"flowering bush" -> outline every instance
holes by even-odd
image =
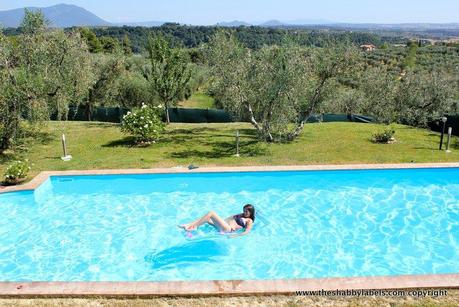
[[[15,161],[10,165],[8,167],[5,172],[4,176],[5,178],[5,182],[13,183],[18,181],[21,179],[26,178],[28,173],[31,168],[29,163],[27,159],[23,161]]]
[[[395,130],[389,128],[389,129],[384,130],[383,132],[377,133],[373,135],[373,141],[376,143],[380,143],[389,144],[395,142],[394,136],[395,132]]]
[[[134,112],[129,112],[123,116],[123,119],[121,127],[121,131],[135,136],[138,142],[143,143],[148,143],[157,140],[162,132],[165,130],[165,125],[161,119],[162,106],[155,107],[151,107],[144,104],[143,103],[142,107]]]

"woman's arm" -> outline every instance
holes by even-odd
[[[233,238],[235,237],[247,235],[251,230],[253,226],[253,221],[250,219],[248,219],[246,223],[247,223],[246,227],[244,231],[244,232],[237,234],[232,235],[229,237]]]

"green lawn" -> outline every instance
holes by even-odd
[[[453,139],[451,154],[438,150],[439,134],[427,130],[395,125],[397,143],[387,145],[373,144],[370,139],[372,134],[383,129],[381,125],[354,123],[327,123],[307,124],[300,138],[291,143],[283,144],[268,144],[257,141],[256,135],[250,124],[244,123],[218,124],[170,124],[160,141],[145,148],[133,147],[131,137],[121,134],[118,124],[91,122],[50,122],[41,136],[29,141],[30,149],[24,155],[34,164],[31,176],[45,170],[109,169],[114,168],[144,168],[185,166],[192,164],[201,166],[268,165],[344,164],[365,163],[448,162],[459,161],[459,143],[457,138]],[[61,132],[65,132],[68,142],[68,151],[74,157],[69,163],[61,161],[62,150],[60,139]],[[237,129],[241,133],[241,157],[235,157],[235,135]],[[0,169],[1,175],[12,156],[0,156]]]
[[[213,98],[201,92],[196,92],[187,100],[179,103],[178,106],[185,108],[200,108],[204,109],[209,108],[215,108],[215,102]]]
[[[200,306],[204,307],[223,306],[257,306],[280,307],[324,306],[381,307],[379,306],[410,307],[436,307],[440,306],[449,307],[458,306],[459,302],[459,290],[455,289],[448,289],[448,295],[437,297],[414,297],[392,296],[358,297],[302,296],[286,295],[230,296],[214,297],[210,296],[198,297],[169,297],[141,298],[106,298],[102,297],[88,298],[0,298],[0,306],[48,306],[72,306],[107,306],[130,307],[169,306]]]

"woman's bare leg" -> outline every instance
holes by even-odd
[[[226,221],[216,214],[214,213],[215,214],[211,216],[211,221],[210,219],[211,224],[219,228],[220,232],[221,231],[229,232],[233,230],[232,229]]]
[[[212,212],[210,212],[205,215],[190,223],[186,224],[180,225],[180,227],[185,229],[186,230],[194,230],[198,228],[201,225],[209,221],[210,219],[209,214]]]
[[[203,224],[207,223],[211,223],[215,226],[217,226],[220,230],[227,231],[231,231],[231,227],[220,217],[219,217],[215,212],[211,211],[199,219],[196,220],[191,223],[182,225],[180,227],[184,228],[186,230],[194,230],[196,229]]]

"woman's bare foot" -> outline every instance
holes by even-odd
[[[194,226],[192,226],[188,224],[181,224],[183,225],[179,225],[179,227],[185,229],[183,230],[190,231],[198,229]]]

